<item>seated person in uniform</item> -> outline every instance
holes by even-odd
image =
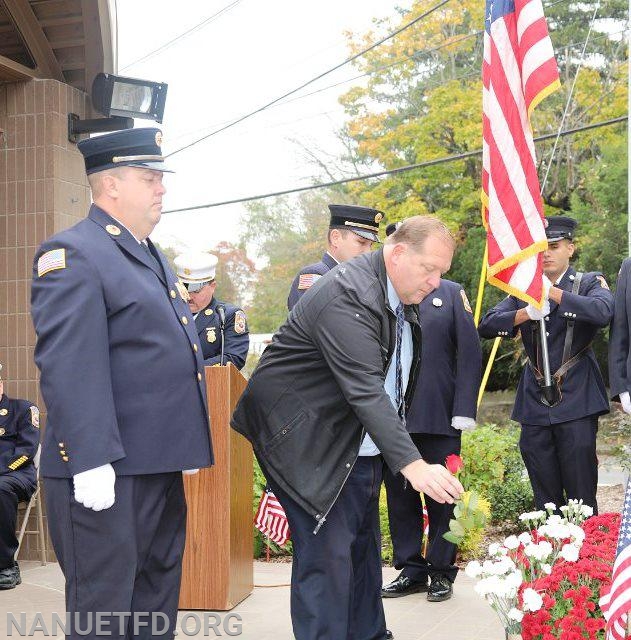
[[[12,589],[21,583],[19,567],[13,559],[19,545],[16,536],[17,512],[18,502],[29,500],[36,488],[36,472],[33,461],[37,451],[39,440],[39,412],[37,407],[26,400],[12,399],[4,394],[3,381],[0,376],[0,589]]]
[[[177,256],[174,261],[177,276],[188,292],[188,304],[193,315],[201,346],[205,366],[223,365],[232,362],[239,370],[244,367],[249,347],[249,335],[245,313],[240,307],[217,300],[214,295],[217,284],[215,278],[218,259],[215,255],[204,252],[189,252]]]

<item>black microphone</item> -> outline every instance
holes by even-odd
[[[216,309],[218,315],[220,320],[221,344],[220,365],[223,366],[224,364],[224,342],[225,342],[224,338],[225,318],[225,309],[223,305],[218,305]]]

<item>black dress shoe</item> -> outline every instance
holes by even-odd
[[[5,590],[12,589],[19,585],[21,582],[20,572],[17,563],[14,566],[2,569],[0,569],[0,590]]]
[[[402,574],[400,574],[394,581],[382,587],[381,595],[385,598],[393,598],[400,597],[428,590],[427,580],[414,580]]]
[[[394,638],[393,633],[389,630],[387,628],[385,638],[387,640],[391,640]]]
[[[446,600],[452,597],[453,593],[453,586],[451,581],[444,575],[436,575],[431,577],[431,582],[428,589],[427,600],[431,602],[438,602]]]

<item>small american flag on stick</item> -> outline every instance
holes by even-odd
[[[271,540],[280,546],[284,545],[290,538],[290,532],[287,518],[283,508],[271,489],[267,488],[263,491],[254,521],[254,526]]]

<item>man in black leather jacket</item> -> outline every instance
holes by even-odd
[[[455,241],[439,219],[419,215],[405,221],[378,251],[355,258],[323,276],[305,293],[264,353],[233,415],[232,426],[250,440],[271,486],[287,513],[294,546],[291,604],[293,628],[296,640],[380,640],[388,637],[381,598],[381,578],[378,500],[384,460],[393,473],[402,473],[416,490],[424,492],[440,502],[453,502],[463,490],[459,482],[442,466],[425,464],[405,428],[404,413],[410,401],[417,370],[420,339],[417,304],[438,285],[441,275],[450,268]]]

